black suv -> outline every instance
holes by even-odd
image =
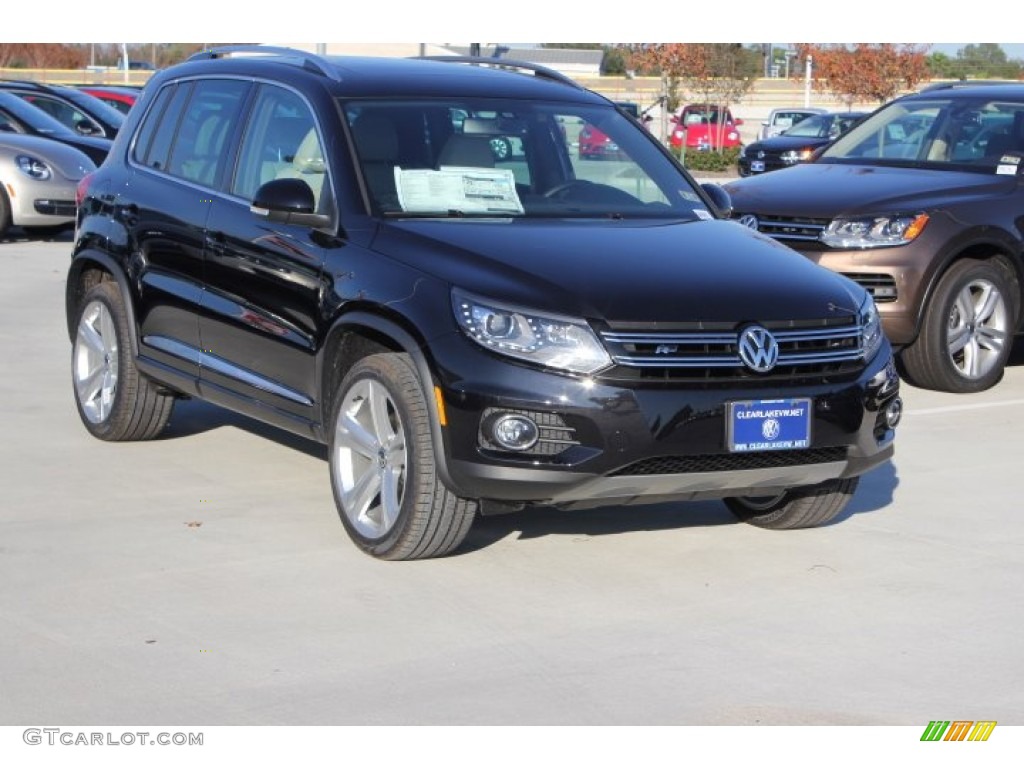
[[[87,430],[104,440],[148,440],[162,432],[177,397],[200,397],[329,445],[330,478],[342,522],[360,548],[382,559],[440,556],[458,547],[475,516],[538,504],[571,508],[721,497],[740,518],[768,528],[810,527],[833,518],[847,503],[861,474],[890,458],[900,409],[898,376],[871,297],[863,288],[732,222],[719,220],[729,201],[719,188],[700,189],[657,141],[609,101],[544,68],[490,60],[325,59],[289,50],[260,49],[266,56],[233,56],[231,49],[206,52],[156,75],[129,116],[106,164],[82,183],[66,306],[76,404]],[[622,159],[600,164],[579,163],[563,126],[595,125],[622,148]],[[516,149],[496,154],[495,138]]]
[[[955,84],[930,88],[887,104],[834,142],[813,161],[787,170],[727,183],[736,219],[802,252],[805,256],[854,280],[873,293],[888,338],[898,347],[906,378],[919,386],[951,392],[972,392],[987,389],[999,381],[1021,322],[1024,234],[1021,218],[1024,207],[1024,84]]]

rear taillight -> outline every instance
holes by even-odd
[[[77,185],[75,198],[77,207],[81,206],[88,193],[89,186],[93,177],[94,173],[89,173],[80,180]]]

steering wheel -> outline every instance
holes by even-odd
[[[571,179],[564,182],[557,184],[543,193],[544,197],[549,198],[564,197],[564,193],[576,188],[589,188],[595,186],[593,182],[579,179]]]

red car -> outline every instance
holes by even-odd
[[[704,104],[691,104],[683,108],[678,115],[672,117],[673,124],[670,131],[670,143],[672,147],[679,148],[685,146],[687,150],[707,151],[713,148],[736,148],[742,146],[738,126],[742,125],[742,120],[734,119],[730,111],[726,109],[723,116],[719,106]]]
[[[580,159],[590,159],[617,158],[621,156],[620,148],[609,136],[592,125],[588,123],[580,131],[578,138]]]
[[[126,115],[137,99],[140,93],[139,89],[115,86],[80,86],[79,90],[87,93],[115,108]]]

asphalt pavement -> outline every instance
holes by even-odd
[[[6,725],[184,723],[217,725],[424,724],[926,725],[937,717],[1024,725],[1023,517],[1019,500],[1020,430],[1024,417],[1024,349],[1020,343],[1004,381],[988,392],[963,397],[904,387],[906,410],[893,461],[867,475],[842,519],[820,529],[772,533],[736,522],[719,501],[568,512],[538,510],[478,520],[462,552],[446,559],[409,563],[377,563],[350,544],[333,507],[324,448],[199,402],[179,403],[166,436],[151,443],[107,444],[91,438],[79,422],[72,397],[63,298],[70,237],[53,242],[0,242],[0,348],[6,363],[0,383],[0,475],[5,499],[0,511],[0,722]]]

